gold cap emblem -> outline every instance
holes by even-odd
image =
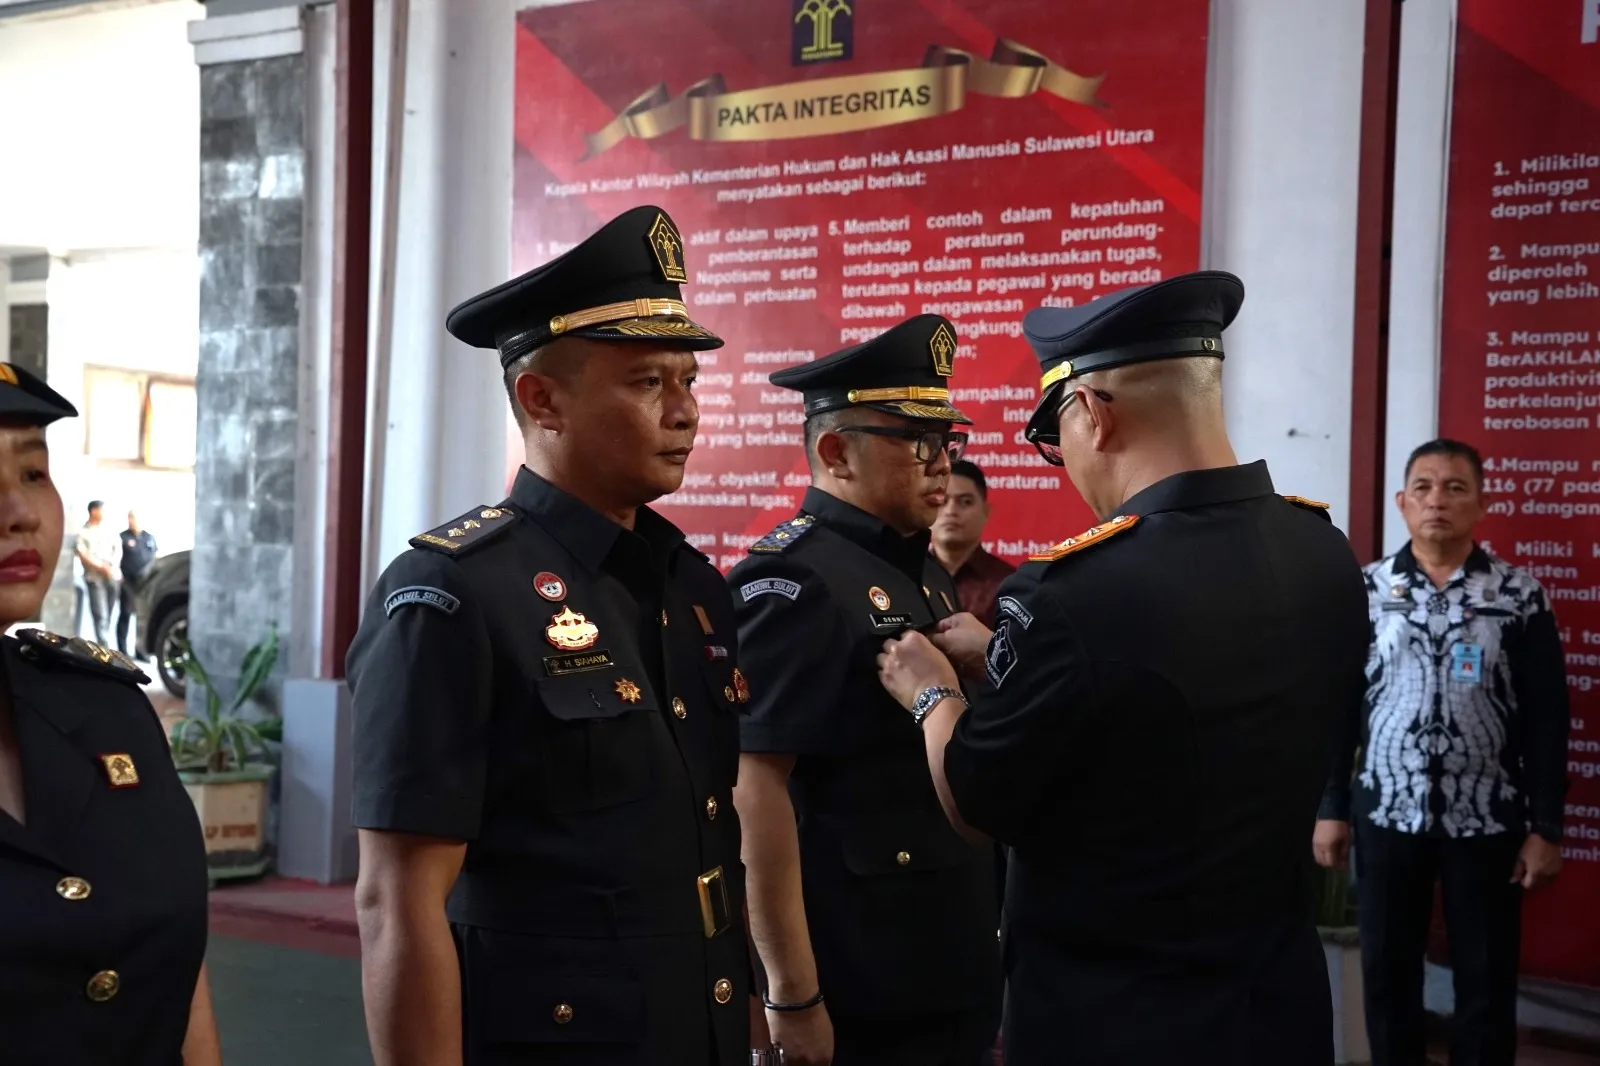
[[[664,213],[660,213],[648,232],[647,239],[664,281],[682,284],[688,282],[682,239],[670,220]]]
[[[547,640],[555,647],[565,650],[582,650],[591,647],[598,639],[598,628],[569,607],[552,617],[551,623],[545,630]]]
[[[953,373],[953,362],[956,349],[956,339],[947,325],[941,323],[935,330],[929,340],[929,346],[936,374],[949,378]]]

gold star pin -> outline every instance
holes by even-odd
[[[641,698],[641,688],[631,680],[624,678],[618,680],[615,684],[615,691],[624,703],[638,703]]]

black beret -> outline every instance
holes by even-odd
[[[1030,441],[1055,434],[1053,398],[1070,379],[1086,373],[1139,362],[1190,356],[1224,357],[1221,333],[1235,319],[1245,296],[1241,279],[1225,271],[1201,271],[1178,275],[1156,283],[1116,291],[1089,303],[1069,308],[1042,307],[1025,315],[1022,329],[1042,368],[1038,403],[1025,432]]]
[[[774,372],[768,379],[774,385],[802,393],[806,417],[859,405],[910,418],[972,424],[969,418],[949,403],[948,379],[952,376],[957,346],[956,334],[949,321],[938,315],[922,314],[902,322],[870,340],[804,364]]]
[[[561,336],[578,336],[601,340],[666,342],[690,351],[719,348],[724,342],[712,332],[690,320],[680,287],[689,280],[685,245],[676,226],[663,209],[647,205],[625,211],[568,252],[520,276],[463,302],[448,314],[445,328],[455,337],[474,347],[499,350],[503,366]]]
[[[31,426],[45,426],[63,418],[77,417],[78,412],[74,406],[42,380],[27,370],[9,363],[0,363],[0,419]]]

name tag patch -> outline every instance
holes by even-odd
[[[544,657],[543,664],[546,676],[556,677],[587,672],[609,668],[614,664],[607,650]]]
[[[1014,596],[1002,596],[997,602],[998,608],[1015,619],[1025,630],[1031,627],[1033,616]]]
[[[751,582],[741,586],[740,592],[744,602],[749,602],[756,597],[764,595],[782,595],[793,601],[797,598],[802,587],[797,583],[783,579],[769,578]]]
[[[460,604],[459,599],[441,589],[425,586],[408,586],[395,591],[384,602],[386,617],[392,616],[399,607],[414,604],[431,607],[448,615],[456,612]]]
[[[1015,666],[1018,660],[1014,644],[1010,635],[1011,617],[1001,619],[986,650],[985,663],[987,676],[993,686],[998,689]]]
[[[1451,647],[1450,679],[1458,683],[1477,684],[1481,683],[1483,663],[1483,647],[1474,644],[1458,643]]]
[[[912,627],[913,623],[911,614],[905,613],[870,612],[869,617],[874,627],[879,629]]]

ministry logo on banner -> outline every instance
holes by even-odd
[[[837,60],[850,60],[853,56],[854,7],[861,0],[793,0],[793,23],[791,37],[791,64],[797,66]]]

